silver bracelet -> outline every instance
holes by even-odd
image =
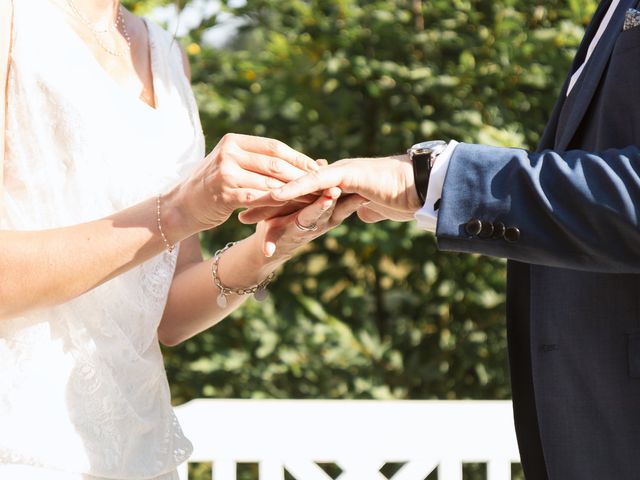
[[[229,249],[238,243],[237,241],[228,243],[225,247],[215,252],[212,264],[211,271],[214,283],[220,292],[217,298],[217,305],[221,308],[226,308],[228,304],[227,297],[229,294],[244,295],[253,294],[254,298],[259,301],[265,300],[268,296],[267,286],[272,281],[275,276],[275,272],[270,273],[268,277],[260,283],[250,287],[242,288],[229,288],[222,283],[218,275],[219,262],[222,254]]]

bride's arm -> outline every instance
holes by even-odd
[[[204,263],[198,234],[194,235],[181,243],[174,276],[161,323],[158,329],[159,340],[166,345],[173,346],[207,328],[216,324],[247,300],[248,296],[229,295],[226,308],[220,308],[215,301],[220,293],[214,284],[211,272],[211,261]],[[277,260],[266,258],[256,244],[255,235],[240,242],[225,253],[225,260],[220,262],[220,277],[227,278],[226,265],[235,265],[228,277],[229,287],[248,286],[258,284],[280,265],[284,263],[285,259]],[[186,53],[180,48],[185,76],[191,81],[191,67]]]
[[[103,219],[68,227],[41,231],[0,231],[0,320],[17,316],[30,310],[62,303],[76,297],[161,252],[167,246],[159,233],[156,200],[153,198]],[[162,197],[161,212],[161,226],[172,244],[224,223],[236,209],[253,205],[274,204],[268,193],[272,187],[299,176],[316,165],[310,159],[276,140],[240,135],[226,135],[189,178]]]
[[[158,253],[164,248],[164,244],[155,231],[156,227],[155,204],[150,200],[111,217],[72,227],[36,232],[0,231],[0,320],[14,317],[30,310],[60,303],[75,297]],[[12,40],[13,0],[0,0],[0,217],[2,213],[3,168],[5,153],[5,129],[10,48]],[[177,222],[173,227],[177,239],[192,233],[188,227],[181,232]],[[167,223],[173,216],[171,200],[167,199],[165,207]]]
[[[67,227],[36,231],[0,230],[0,321],[22,315],[30,311],[63,303],[72,299],[160,253],[167,246],[158,229],[156,198],[152,198],[102,219]],[[267,191],[318,167],[311,159],[276,140],[242,135],[227,134],[190,177],[162,197],[161,208],[161,225],[172,244],[222,224],[235,209],[255,204],[274,204]],[[0,27],[8,17],[4,10],[0,10]],[[11,0],[0,0],[0,7],[7,8]],[[8,63],[7,58],[0,66],[0,72],[6,71]],[[1,116],[4,121],[5,102],[3,97]],[[5,137],[6,123],[0,132],[0,136]],[[3,27],[0,31],[0,39],[5,31]],[[5,98],[6,88],[0,88]]]
[[[242,304],[249,297],[233,295],[229,297],[227,307],[223,309],[217,306],[216,299],[220,292],[214,284],[211,274],[211,263],[203,261],[199,236],[195,235],[181,242],[174,276],[161,323],[158,330],[159,339],[164,344],[172,346],[208,327],[217,323]],[[220,270],[229,261],[238,266],[229,280],[238,284],[228,286],[255,285],[265,278],[282,262],[272,262],[273,268],[262,268],[258,265],[249,265],[251,261],[255,262],[260,258],[266,258],[253,246],[248,244],[250,239],[245,239],[225,254],[225,261],[221,263]],[[191,81],[191,69],[188,57],[184,50],[180,48],[185,76]]]
[[[223,253],[219,262],[218,276],[223,285],[230,288],[246,288],[261,283],[271,272],[291,258],[300,247],[341,223],[361,206],[365,200],[355,194],[338,200],[322,196],[312,204],[285,217],[274,218],[259,224],[256,233],[237,244]],[[212,261],[200,261],[197,244],[190,244],[189,250],[182,252],[185,256],[174,278],[158,333],[160,341],[167,345],[175,345],[218,323],[247,299],[248,295],[229,295],[226,307],[222,308],[215,302],[220,293],[213,280],[211,271]],[[303,232],[295,224],[296,217],[301,225],[317,224],[318,230]],[[269,242],[275,246],[275,253],[270,256],[265,255]],[[339,192],[332,192],[336,197]]]
[[[68,227],[41,231],[0,231],[0,319],[11,318],[35,309],[59,304],[72,299],[129,269],[162,252],[165,245],[157,230],[156,207],[155,199],[151,199],[103,219]],[[190,236],[198,230],[194,222],[182,221],[179,201],[174,193],[163,198],[163,214],[164,228],[172,233],[174,242]]]
[[[222,309],[216,302],[220,292],[214,283],[211,270],[212,260],[202,261],[199,243],[190,239],[181,246],[180,258],[176,271],[158,333],[159,340],[165,345],[173,346],[216,324],[248,299],[251,295],[228,295],[227,306]],[[267,278],[269,274],[286,261],[287,257],[279,256],[274,259],[267,258],[262,252],[256,236],[252,235],[223,253],[219,265],[219,277],[225,286],[232,288],[250,287],[258,284]]]

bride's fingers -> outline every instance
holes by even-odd
[[[277,157],[298,168],[305,171],[313,171],[318,168],[315,162],[308,156],[290,147],[286,144],[278,140],[261,137],[239,134],[232,134],[231,136],[241,148],[249,152],[262,153],[266,151],[274,157]]]
[[[304,241],[304,235],[313,237],[317,236],[316,228],[320,229],[320,223],[328,219],[331,215],[336,204],[336,200],[321,196],[313,203],[304,208],[297,213],[290,214],[286,221],[284,217],[277,218],[267,221],[266,229],[264,238],[263,249],[265,256],[270,257],[275,253],[277,247],[277,243],[286,233],[288,229],[295,229],[294,236]],[[306,226],[310,230],[305,230]]]
[[[335,208],[331,217],[331,222],[332,226],[336,226],[340,224],[360,208],[369,203],[368,200],[356,194],[353,194],[343,198],[340,200]]]
[[[287,216],[296,211],[298,211],[304,208],[318,199],[318,195],[310,195],[299,199],[295,199],[275,207],[270,206],[260,207],[253,207],[239,213],[238,218],[241,223],[246,224],[254,224],[264,220],[280,217]]]
[[[287,216],[294,212],[302,209],[319,199],[319,193],[315,193],[299,197],[287,202],[279,202],[277,207],[266,206],[264,207],[253,207],[239,213],[238,218],[241,223],[246,224],[254,224],[266,220],[277,217]],[[342,194],[341,189],[335,187],[324,191],[324,196],[328,198],[337,199]]]
[[[283,205],[287,202],[279,202],[274,200],[269,193],[262,190],[259,190],[247,188],[236,188],[232,193],[232,198],[236,205],[245,207],[258,208],[270,207],[268,208],[278,207]]]
[[[297,223],[301,226],[309,226],[318,225],[325,219],[329,218],[336,204],[336,199],[325,197],[327,196],[322,196],[315,202],[302,210],[296,215]]]
[[[245,155],[238,156],[237,161],[239,166],[248,171],[275,178],[284,182],[288,182],[304,176],[310,170],[304,170],[280,158],[246,151]]]
[[[295,204],[288,203],[280,207],[260,207],[252,208],[242,211],[238,215],[238,219],[241,223],[249,225],[250,224],[254,224],[264,220],[287,215],[304,207],[302,206],[294,206]]]
[[[267,258],[272,257],[276,250],[277,243],[283,235],[286,229],[286,227],[282,221],[277,221],[280,219],[276,219],[265,222],[265,230],[263,243],[262,247],[263,253]]]
[[[246,188],[267,191],[280,187],[286,184],[286,183],[276,178],[270,176],[239,169],[235,174],[234,182],[240,188]]]
[[[238,215],[238,220],[244,224],[252,224],[260,222],[260,221],[272,219],[280,217],[285,217],[295,212],[300,210],[306,206],[306,204],[292,203],[290,202],[280,206],[270,207],[257,207],[242,211]]]
[[[323,191],[323,193],[326,197],[330,198],[335,199],[339,198],[342,194],[343,193],[341,188],[337,187],[332,187]]]

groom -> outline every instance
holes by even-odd
[[[346,159],[289,184],[273,194],[276,199],[285,200],[338,185],[346,192],[361,194],[372,202],[357,213],[365,221],[413,219],[414,214],[422,228],[435,231],[440,249],[473,252],[508,258],[507,321],[515,421],[523,467],[528,480],[640,479],[640,25],[640,13],[632,10],[639,0],[602,0],[582,42],[536,153],[516,149],[438,142],[415,145],[406,155],[376,159]],[[270,212],[249,211],[242,215],[247,222]]]

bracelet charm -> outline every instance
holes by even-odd
[[[221,308],[226,308],[228,303],[225,295],[223,294],[225,293],[220,293],[220,294],[217,298],[217,305]]]
[[[266,286],[263,288],[258,289],[254,294],[254,298],[258,301],[261,302],[267,299],[269,295],[269,293],[266,287]]]

